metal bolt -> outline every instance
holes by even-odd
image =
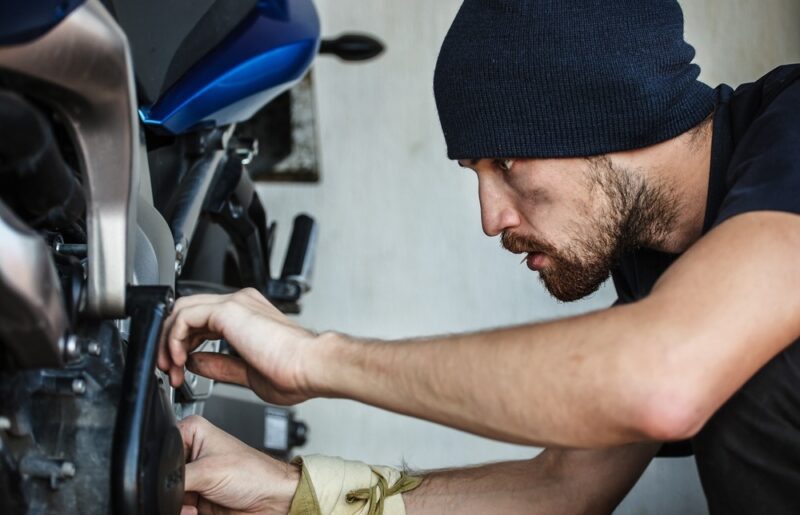
[[[56,252],[61,254],[74,256],[79,258],[83,258],[87,256],[88,250],[88,246],[85,244],[69,244],[61,242],[56,242],[54,246]]]
[[[174,306],[176,300],[174,291],[170,289],[167,293],[165,300],[166,309],[168,314],[171,312]]]
[[[186,257],[185,253],[187,249],[188,245],[188,241],[184,241],[183,239],[177,242],[175,246],[175,251],[176,255],[175,260],[175,271],[177,275],[180,275]]]
[[[228,203],[228,207],[232,218],[237,219],[241,218],[244,213],[244,207],[232,198]]]
[[[88,353],[93,356],[100,356],[101,352],[101,350],[100,345],[96,342],[93,341],[88,343],[87,348]]]
[[[76,473],[76,469],[75,465],[71,462],[66,461],[61,464],[61,471],[62,477],[74,477]]]
[[[0,417],[0,431],[4,431],[10,429],[11,427],[11,421],[6,417]]]
[[[74,379],[72,383],[72,391],[77,395],[83,395],[86,391],[87,387],[85,381],[81,379]]]
[[[70,333],[66,338],[62,338],[62,345],[63,355],[66,361],[72,361],[80,357],[80,351],[78,339],[76,335]]]

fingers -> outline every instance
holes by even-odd
[[[162,329],[157,360],[157,367],[166,373],[172,365],[166,344],[166,340],[171,331],[175,321],[182,309],[200,304],[212,304],[222,302],[227,295],[215,295],[200,294],[179,298],[176,302],[170,315],[165,319]]]
[[[193,462],[214,453],[227,453],[244,445],[235,438],[217,427],[201,416],[193,415],[181,420],[177,423],[183,442],[187,462]]]
[[[191,492],[185,491],[182,503],[184,507],[197,507],[199,495],[195,492]]]
[[[251,288],[227,295],[195,295],[178,299],[172,313],[165,321],[162,330],[157,359],[158,368],[166,372],[175,367],[180,368],[184,366],[188,353],[205,340],[223,337],[226,317],[221,315],[222,312],[233,312],[237,309],[259,310],[271,305],[255,290]],[[169,374],[174,379],[182,374],[177,371]]]
[[[190,355],[187,362],[187,368],[193,373],[219,381],[224,382],[237,384],[241,386],[250,387],[247,374],[248,369],[246,364],[242,359],[217,353],[197,352]]]
[[[206,425],[211,425],[208,421],[198,415],[193,415],[176,422],[181,435],[184,447],[184,453],[187,462],[197,459],[200,451],[203,447],[203,432]]]
[[[209,337],[215,338],[222,337],[223,327],[214,327],[214,319],[225,318],[221,315],[227,308],[223,304],[215,303],[211,304],[199,304],[181,309],[166,336],[165,351],[168,355],[166,361],[169,365],[169,373],[172,386],[177,387],[182,383],[184,374],[183,369],[190,351],[198,346]]]

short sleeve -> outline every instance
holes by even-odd
[[[717,225],[734,216],[746,212],[767,210],[800,213],[800,80],[796,80],[782,91],[752,123],[738,144],[730,162],[727,175],[727,192],[713,225]]]

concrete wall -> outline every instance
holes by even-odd
[[[388,44],[388,52],[377,62],[361,65],[345,65],[333,59],[321,59],[315,67],[323,175],[319,186],[271,185],[260,188],[271,216],[284,222],[282,237],[286,239],[291,217],[300,210],[315,214],[321,225],[314,291],[306,298],[299,322],[316,330],[334,329],[359,335],[393,338],[462,331],[549,319],[607,306],[615,299],[608,286],[586,301],[567,305],[552,301],[527,269],[481,232],[475,177],[447,160],[432,97],[432,74],[438,47],[460,3],[456,0],[406,0],[402,1],[318,0],[325,34],[354,30],[376,33]],[[298,412],[311,426],[310,442],[303,452],[332,454],[376,463],[397,464],[403,461],[420,469],[534,456],[538,450],[499,443],[347,401],[317,400],[300,405]],[[705,81],[736,83],[756,78],[778,63],[800,60],[800,3],[795,0],[684,0],[688,40],[696,46]],[[704,513],[705,509],[692,460],[658,460],[617,513],[657,514]],[[276,255],[281,257],[284,240]]]

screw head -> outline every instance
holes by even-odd
[[[61,471],[62,477],[74,477],[76,473],[76,467],[72,462],[66,461],[61,464]]]
[[[72,391],[77,395],[83,395],[86,391],[87,387],[85,381],[81,379],[74,379],[72,383]]]
[[[76,335],[71,334],[62,339],[62,350],[65,361],[72,361],[80,357],[80,349],[78,339]]]

